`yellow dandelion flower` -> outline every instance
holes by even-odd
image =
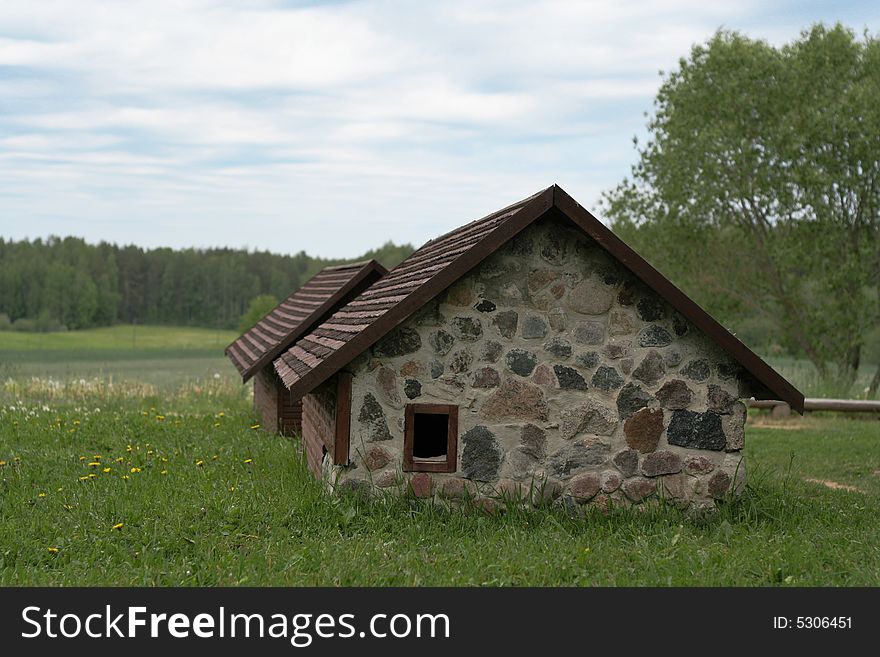
[[[212,460],[216,460],[215,461],[219,459],[219,455],[213,455],[212,458]]]
[[[157,415],[156,418],[157,421],[161,421],[165,420],[165,416],[163,415]]]
[[[161,461],[166,463],[168,462],[168,458],[166,457],[161,457],[160,459]]]
[[[230,492],[234,492],[235,490],[235,486],[230,486],[229,489]]]
[[[214,423],[214,427],[219,427],[221,426],[219,422],[215,422],[217,423]]]
[[[99,461],[102,459],[102,455],[98,454],[97,455],[93,455],[93,457],[92,458],[97,461]]]
[[[73,422],[74,426],[79,426],[81,424],[79,420],[74,420]]]
[[[125,460],[124,457],[120,457],[122,456],[115,458],[115,462],[120,463],[124,461]]]
[[[222,411],[218,413],[217,416],[223,418],[221,417],[225,417],[225,412],[222,412]]]
[[[83,476],[80,476],[79,479],[81,481],[89,480],[91,477],[87,475]]]
[[[130,472],[133,473],[137,473],[141,472],[141,468],[137,467],[131,467]]]
[[[163,475],[167,475],[168,470],[164,470],[160,471],[160,474]]]
[[[0,460],[0,467],[8,465],[6,464],[8,463],[4,460]]]
[[[126,449],[127,452],[130,453],[133,451],[133,447],[129,444]]]
[[[90,467],[98,467],[102,464],[100,462],[94,461],[87,464]]]
[[[130,476],[128,475],[122,475],[121,479],[126,480],[130,479]]]
[[[76,432],[76,428],[71,428],[69,431],[69,433],[73,433]]]
[[[104,473],[108,473],[111,472],[111,468],[110,467],[106,467],[102,469],[103,474]]]
[[[147,451],[147,455],[151,455],[154,454],[154,450],[151,449]]]
[[[251,429],[258,429],[260,428],[260,424],[255,424],[250,426]]]
[[[85,461],[86,459],[86,457],[84,456],[80,456],[79,459],[81,461]]]
[[[142,415],[145,416],[149,415],[148,414],[148,412],[146,411],[142,411]]]
[[[200,467],[204,465],[204,461],[200,459],[195,462],[196,467],[197,466]]]
[[[44,492],[40,492],[39,494],[38,492],[38,497],[41,498],[45,498],[47,495],[48,494]]]
[[[49,553],[56,554],[59,552],[59,548],[55,547],[48,547],[47,550]]]
[[[65,510],[71,510],[74,508],[73,505],[67,504],[63,504],[65,505],[62,505]]]
[[[89,473],[91,474],[87,475],[89,479],[95,478],[98,476],[94,473]]]
[[[124,523],[121,522],[114,524],[112,527],[113,530],[120,530],[124,525]]]
[[[243,463],[248,464],[252,463],[253,461],[253,459],[251,458],[246,458],[248,459],[244,459]]]

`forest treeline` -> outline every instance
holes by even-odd
[[[123,323],[188,325],[218,328],[235,328],[252,300],[259,295],[270,295],[281,300],[325,266],[374,258],[389,268],[397,264],[413,251],[411,244],[397,245],[391,242],[351,260],[314,258],[302,251],[292,256],[225,248],[176,250],[168,248],[144,249],[133,245],[120,246],[103,242],[94,246],[77,237],[51,238],[16,241],[0,239],[0,329],[34,330],[41,331],[88,328]]]

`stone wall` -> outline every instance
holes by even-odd
[[[354,487],[415,491],[417,495],[451,499],[472,495],[490,507],[499,496],[522,496],[568,503],[639,503],[651,497],[664,497],[681,506],[709,506],[741,486],[745,474],[741,458],[747,389],[740,371],[717,346],[633,277],[580,230],[560,219],[545,219],[530,227],[350,365],[353,381],[350,466],[324,468],[331,484],[347,481]],[[458,471],[451,474],[402,473],[404,406],[410,402],[459,404]]]

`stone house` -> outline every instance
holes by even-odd
[[[273,365],[286,391],[302,401],[302,436],[310,469],[331,487],[347,487],[365,493],[383,489],[449,500],[472,497],[489,507],[501,495],[577,503],[640,502],[650,497],[663,497],[682,507],[705,507],[738,490],[746,476],[742,456],[747,398],[780,399],[802,413],[803,395],[556,185],[433,240],[280,352]]]
[[[286,348],[325,320],[336,310],[355,297],[388,272],[380,263],[372,261],[325,268],[318,273],[274,308],[255,325],[226,347],[225,353],[239,372],[244,383],[253,378],[254,409],[264,429],[290,436],[301,434],[302,403],[298,396],[293,395],[281,382],[275,371],[272,363]]]

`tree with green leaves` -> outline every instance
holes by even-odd
[[[617,232],[631,242],[709,308],[725,317],[747,314],[771,319],[785,347],[810,359],[821,373],[851,385],[860,365],[867,338],[880,319],[880,40],[867,34],[860,38],[843,26],[816,26],[780,49],[734,32],[720,31],[681,60],[677,69],[664,76],[648,126],[650,135],[631,176],[604,196],[602,210]],[[880,367],[873,381],[874,392],[880,383]]]
[[[274,308],[279,304],[278,299],[272,295],[265,294],[254,297],[250,302],[247,310],[241,318],[238,327],[239,333],[243,333],[252,327]]]

